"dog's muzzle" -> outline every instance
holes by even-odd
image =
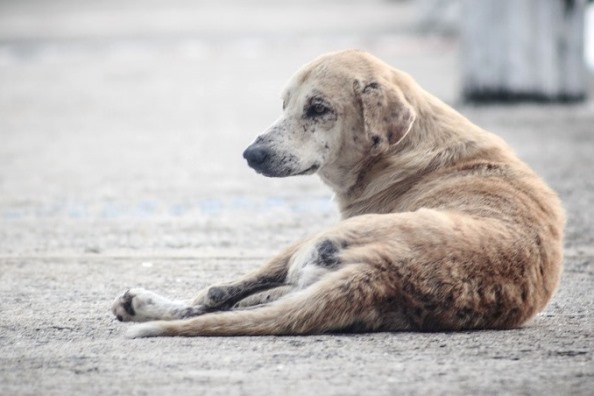
[[[251,145],[244,151],[243,156],[247,161],[249,166],[261,174],[268,177],[286,177],[295,174],[294,166],[295,158],[291,155],[287,153],[282,153],[280,154],[267,146],[259,143],[255,143]]]
[[[319,169],[319,164],[314,164],[304,170],[299,165],[299,161],[293,154],[284,152],[278,152],[262,143],[256,142],[251,145],[243,152],[243,156],[247,161],[249,166],[261,174],[268,177],[286,177],[290,176],[312,174]]]
[[[243,152],[243,156],[247,161],[249,166],[256,170],[260,170],[266,162],[266,160],[270,157],[271,153],[264,147],[257,145],[251,145]]]

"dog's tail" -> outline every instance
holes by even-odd
[[[241,310],[210,313],[187,320],[157,321],[134,325],[128,330],[127,337],[134,338],[164,336],[211,336],[315,334],[352,329],[360,331],[375,331],[381,322],[380,314],[377,310],[378,300],[383,292],[369,285],[381,285],[377,278],[382,274],[375,273],[375,279],[370,279],[374,274],[366,265],[349,265],[335,272],[327,274],[323,279],[302,290],[269,304]]]

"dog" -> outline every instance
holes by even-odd
[[[242,153],[250,167],[267,177],[284,177],[317,173],[333,191],[343,219],[335,226],[290,246],[260,268],[238,280],[206,288],[191,302],[172,301],[144,289],[130,289],[115,300],[111,308],[118,321],[144,322],[130,327],[128,337],[179,336],[299,335],[337,332],[452,331],[483,329],[511,329],[522,325],[544,308],[557,289],[562,269],[564,212],[556,194],[496,136],[476,126],[458,112],[424,90],[409,76],[363,51],[349,50],[323,55],[300,69],[290,80],[283,94],[283,115]]]

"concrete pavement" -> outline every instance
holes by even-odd
[[[594,386],[594,287],[594,103],[575,106],[460,107],[461,111],[483,127],[499,134],[560,193],[568,212],[565,271],[559,292],[548,308],[526,327],[514,331],[422,334],[411,333],[297,337],[261,337],[127,340],[122,337],[125,325],[114,321],[108,309],[113,298],[127,287],[142,286],[176,298],[188,298],[205,285],[236,276],[256,266],[282,246],[338,220],[329,192],[315,176],[271,180],[255,174],[240,157],[244,147],[281,113],[279,94],[285,81],[302,64],[323,52],[349,47],[364,48],[412,74],[426,88],[452,104],[457,104],[457,42],[455,37],[426,37],[415,34],[411,2],[387,1],[272,2],[208,1],[48,2],[28,1],[0,2],[0,394],[320,394],[589,394]]]

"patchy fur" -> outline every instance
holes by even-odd
[[[316,173],[335,192],[343,220],[335,226],[285,249],[261,268],[237,281],[208,288],[188,304],[174,303],[145,291],[128,292],[114,301],[113,310],[120,320],[133,321],[160,320],[132,326],[129,337],[235,335],[301,334],[349,331],[448,331],[478,329],[507,329],[520,326],[545,307],[557,288],[561,272],[564,214],[556,194],[514,155],[502,140],[478,127],[450,107],[420,88],[408,75],[361,51],[345,51],[322,56],[302,68],[290,81],[283,96],[283,115],[243,153],[250,166],[266,176],[280,177]]]

